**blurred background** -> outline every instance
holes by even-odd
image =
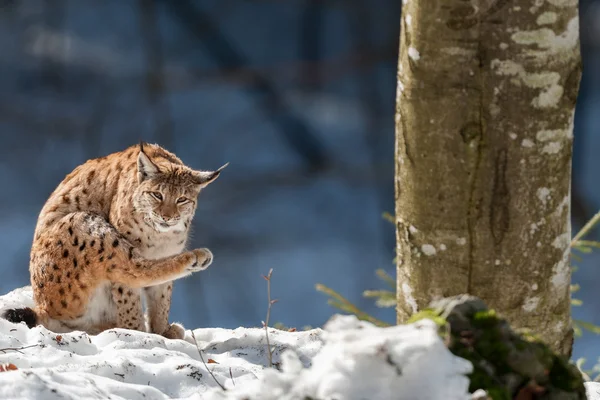
[[[118,151],[141,140],[162,144],[195,169],[211,169],[231,161],[219,180],[204,191],[200,199],[191,246],[212,248],[216,262],[205,272],[176,283],[172,318],[190,327],[215,326],[260,326],[267,308],[266,282],[260,277],[273,267],[272,293],[279,301],[273,308],[271,321],[297,327],[322,325],[334,311],[314,286],[318,281],[332,287],[375,316],[393,323],[394,309],[379,309],[361,296],[362,290],[385,287],[373,272],[380,267],[395,276],[393,261],[395,244],[394,226],[382,218],[382,212],[393,212],[393,163],[396,72],[401,0],[128,0],[0,0],[0,272],[0,294],[29,283],[28,254],[38,213],[50,193],[71,169],[89,159]],[[584,72],[576,120],[573,192],[573,223],[575,231],[600,208],[600,191],[595,174],[600,167],[596,154],[600,146],[600,1],[581,0],[581,25]],[[599,255],[590,255],[581,262],[573,280],[583,286],[578,296],[585,304],[574,310],[576,318],[600,324],[600,302],[595,290],[600,284]],[[575,355],[595,360],[600,353],[600,337],[588,335],[576,342]]]

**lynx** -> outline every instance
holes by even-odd
[[[78,167],[64,179],[50,196],[39,215],[30,256],[30,277],[36,307],[6,310],[3,317],[13,322],[24,322],[30,327],[41,325],[57,333],[79,330],[92,334],[116,327],[152,332],[170,338],[184,338],[183,326],[168,321],[172,290],[172,281],[205,269],[212,263],[213,255],[207,248],[184,251],[200,191],[215,180],[227,164],[215,171],[195,171],[185,165],[178,157],[159,146],[141,143],[102,158],[90,160]],[[141,295],[146,297],[147,315],[143,313]]]

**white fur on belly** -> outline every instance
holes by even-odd
[[[99,285],[91,296],[84,315],[77,319],[71,320],[66,322],[70,328],[78,330],[93,330],[93,329],[108,323],[116,323],[117,316],[116,305],[112,299],[111,286],[112,286],[110,282],[106,282]]]

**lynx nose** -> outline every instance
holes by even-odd
[[[168,223],[176,221],[178,218],[177,211],[175,206],[165,205],[162,206],[160,210],[160,215],[162,219],[163,222]]]
[[[178,216],[171,216],[170,218],[164,215],[162,217],[161,225],[166,226],[172,226],[176,224],[179,220]]]

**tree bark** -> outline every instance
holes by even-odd
[[[396,199],[398,295],[398,321],[402,322],[433,299],[467,293],[478,296],[518,328],[529,328],[538,334],[555,350],[568,354],[572,344],[570,309],[570,185],[573,118],[581,71],[577,0],[403,0],[396,112]]]

